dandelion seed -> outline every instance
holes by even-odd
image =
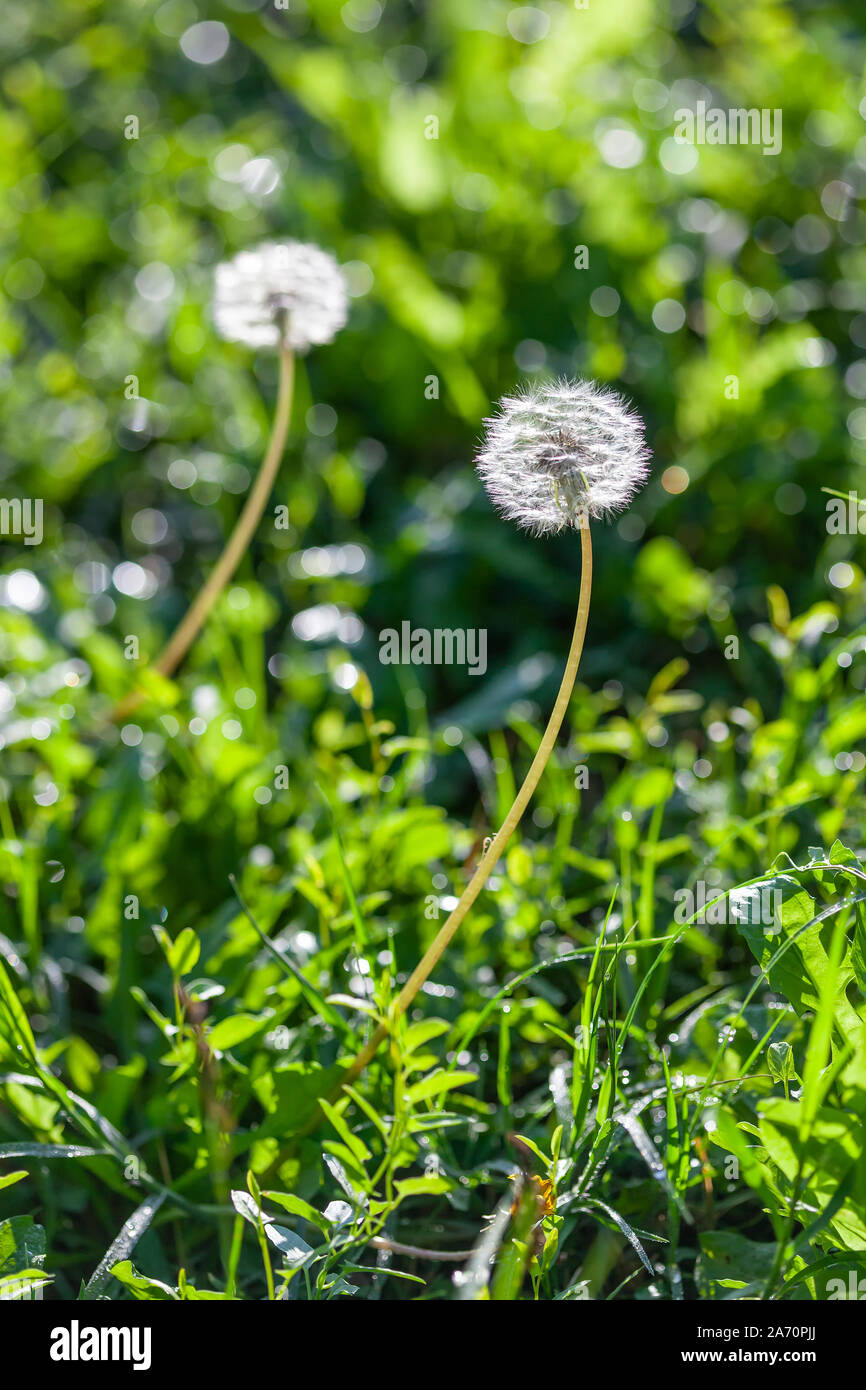
[[[285,346],[302,353],[314,345],[329,343],[346,322],[348,311],[348,296],[345,278],[334,257],[314,244],[291,241],[283,243],[266,242],[254,249],[242,251],[230,261],[222,263],[216,268],[213,310],[214,324],[222,337],[253,348]]]
[[[211,611],[249,548],[276,479],[288,431],[293,391],[295,352],[306,352],[312,346],[330,342],[346,321],[348,300],[345,278],[334,258],[314,244],[294,242],[264,244],[241,253],[216,268],[212,318],[221,336],[252,348],[273,347],[279,352],[279,382],[274,420],[264,459],[236,524],[222,554],[152,668],[164,677],[172,674],[198,636]],[[141,686],[116,705],[110,717],[120,723],[146,698]],[[236,737],[232,727],[225,737]]]
[[[475,463],[491,499],[502,515],[538,536],[580,525],[581,518],[607,518],[626,507],[647,476],[650,453],[644,441],[644,422],[618,394],[588,381],[564,381],[530,386],[500,402],[499,413],[486,421],[486,437]]]

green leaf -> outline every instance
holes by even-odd
[[[168,962],[173,975],[180,977],[186,974],[194,968],[198,961],[201,947],[198,936],[192,928],[186,927],[181,932],[178,937],[169,947],[167,953]]]
[[[439,1177],[419,1177],[395,1181],[395,1187],[400,1201],[407,1197],[437,1195],[453,1190],[453,1183],[446,1179]]]
[[[28,1176],[28,1170],[18,1170],[7,1174],[0,1175],[0,1190],[10,1186],[20,1181]]]
[[[212,1048],[218,1051],[226,1051],[269,1027],[273,1021],[270,1016],[263,1018],[243,1013],[238,1013],[216,1023],[208,1033],[208,1042]]]
[[[369,1267],[350,1263],[344,1267],[345,1273],[364,1273],[379,1276],[383,1275],[409,1282],[413,1282],[424,1286],[426,1281],[418,1276],[412,1275],[404,1271],[378,1266]]]
[[[108,1272],[133,1294],[134,1298],[140,1301],[178,1301],[178,1293],[165,1283],[142,1275],[135,1269],[129,1260],[116,1263]]]
[[[358,1162],[362,1164],[372,1156],[370,1151],[360,1138],[353,1134],[342,1114],[325,1099],[321,1098],[319,1102],[321,1109],[337,1133]]]
[[[699,1237],[701,1253],[696,1263],[695,1277],[700,1297],[711,1300],[720,1298],[719,1289],[733,1286],[740,1281],[744,1286],[754,1282],[765,1283],[772,1271],[777,1249],[775,1242],[756,1242],[732,1231],[719,1230],[701,1233]]]
[[[281,1253],[287,1266],[294,1269],[299,1268],[306,1263],[314,1253],[313,1249],[296,1233],[289,1229],[271,1222],[267,1222],[264,1229],[268,1239]]]
[[[428,1099],[460,1086],[477,1082],[478,1078],[475,1073],[466,1071],[449,1073],[440,1069],[408,1089],[407,1096],[412,1105]]]
[[[32,1217],[27,1214],[8,1219],[0,1223],[0,1275],[6,1276],[18,1274],[29,1267],[40,1269],[45,1258],[46,1242],[44,1227],[35,1224]]]
[[[0,1042],[5,1042],[8,1053],[20,1064],[26,1061],[33,1067],[37,1055],[36,1044],[27,1016],[3,964],[0,961]]]
[[[788,1042],[776,1042],[769,1045],[767,1052],[768,1067],[771,1075],[776,1082],[783,1082],[792,1080],[796,1075],[794,1065],[793,1050]]]
[[[265,1121],[257,1127],[257,1137],[265,1138],[274,1135],[283,1143],[286,1135],[294,1133],[308,1122],[318,1110],[318,1099],[331,1093],[344,1072],[344,1066],[323,1067],[314,1062],[288,1064],[279,1069],[266,1071],[252,1083],[252,1088],[267,1113]]]
[[[795,1182],[801,1163],[808,1178],[802,1199],[811,1208],[819,1212],[830,1206],[843,1183],[850,1183],[850,1195],[827,1223],[838,1243],[848,1250],[866,1250],[866,1163],[862,1122],[852,1114],[826,1107],[817,1109],[805,1140],[802,1133],[803,1105],[777,1098],[762,1103],[759,1110],[761,1139],[770,1159],[783,1173],[789,1184]]]
[[[229,1193],[232,1203],[239,1214],[251,1224],[257,1227],[262,1219],[262,1215],[259,1206],[253,1197],[245,1190],[234,1189]]]
[[[844,951],[838,967],[831,967],[825,938],[832,937],[833,923],[827,921],[845,908],[843,901],[824,909],[818,915],[813,899],[794,877],[781,873],[748,887],[754,904],[756,891],[766,904],[774,899],[778,906],[774,921],[767,923],[743,920],[742,913],[738,925],[756,959],[767,973],[771,988],[785,996],[799,1014],[819,1010],[825,988],[832,983],[834,1014],[844,1031],[858,1027],[859,1021],[844,993],[854,974],[849,951]]]
[[[450,1031],[450,1024],[444,1020],[433,1018],[414,1023],[406,1029],[402,1039],[402,1047],[403,1055],[407,1057],[429,1041]]]
[[[307,1202],[293,1194],[290,1194],[267,1190],[263,1195],[266,1200],[280,1206],[289,1214],[298,1216],[323,1230],[327,1229],[329,1224],[321,1213]]]

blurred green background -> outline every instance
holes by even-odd
[[[726,749],[729,797],[751,784],[737,762],[754,724],[772,724],[760,785],[780,787],[803,755],[811,782],[861,768],[862,717],[849,712],[866,682],[862,639],[829,663],[844,685],[845,732],[823,749],[795,729],[796,759],[777,724],[796,641],[807,653],[864,619],[859,536],[828,536],[822,486],[857,488],[866,451],[866,219],[858,204],[866,176],[861,26],[855,5],[589,3],[516,6],[489,0],[411,4],[290,0],[289,9],[253,3],[61,3],[47,11],[11,0],[3,20],[2,481],[3,495],[45,498],[45,541],[38,547],[3,538],[3,772],[10,839],[29,825],[40,852],[75,825],[96,851],[77,866],[92,894],[104,884],[104,833],[136,844],[151,782],[152,879],[179,800],[162,768],[184,760],[232,794],[224,803],[182,771],[205,903],[217,892],[212,873],[290,820],[290,808],[254,796],[262,766],[303,764],[311,745],[337,757],[351,739],[355,675],[368,672],[378,714],[402,729],[423,717],[448,736],[425,773],[434,797],[465,813],[478,801],[472,739],[547,710],[572,620],[580,559],[575,536],[533,542],[496,518],[471,469],[482,420],[500,394],[537,374],[584,374],[618,385],[645,415],[655,456],[650,484],[618,524],[596,529],[596,584],[582,676],[614,723],[601,745],[625,760],[637,755],[631,724],[658,669],[677,660],[664,683],[687,678],[675,757],[662,724],[646,715],[647,753],[690,773],[695,758]],[[300,367],[291,441],[272,502],[290,505],[290,530],[263,519],[254,550],[182,672],[176,714],[107,736],[99,718],[130,685],[127,636],[153,658],[220,551],[262,455],[274,398],[276,361],[218,341],[208,317],[214,264],[262,237],[314,239],[346,264],[353,297],[349,327]],[[398,670],[378,664],[378,632],[406,620],[431,627],[487,627],[491,667],[483,681],[454,666]],[[673,139],[676,110],[698,103],[783,109],[783,149],[774,158],[757,146],[686,146]],[[822,681],[802,672],[793,697],[823,719]],[[790,641],[789,614],[808,614]]]

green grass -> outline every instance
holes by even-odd
[[[424,992],[363,1076],[335,1097],[335,1081],[387,1007],[468,872],[478,837],[425,799],[426,770],[457,755],[415,715],[412,736],[366,721],[347,695],[320,715],[311,754],[267,807],[270,828],[236,826],[226,800],[243,764],[262,782],[270,725],[255,712],[216,762],[206,740],[182,731],[165,739],[159,776],[142,781],[143,745],[123,753],[90,742],[87,770],[95,805],[63,827],[46,819],[40,855],[70,867],[36,892],[35,853],[10,834],[4,844],[4,875],[21,910],[21,948],[9,951],[0,991],[0,1153],[19,1180],[4,1189],[5,1278],[40,1267],[55,1296],[215,1297],[378,1298],[827,1298],[828,1280],[861,1268],[866,1240],[863,1037],[866,871],[840,841],[856,833],[856,779],[821,769],[858,714],[833,653],[862,635],[836,633],[813,644],[791,642],[780,718],[714,734],[712,772],[699,779],[687,766],[694,746],[677,728],[721,721],[667,671],[628,712],[616,698],[580,687],[572,702],[573,747],[559,746],[535,803],[558,810],[516,840]],[[492,809],[507,803],[514,775],[532,754],[536,727],[521,717],[474,760]],[[63,921],[63,907],[110,837],[111,895],[86,923]],[[747,883],[780,895],[770,929],[719,911]],[[676,888],[703,880],[711,924],[683,919]],[[813,695],[795,723],[784,712],[807,682]],[[237,885],[229,883],[229,826],[237,837]],[[659,726],[672,734],[662,749],[645,740]],[[588,787],[576,789],[575,764],[589,767]],[[785,761],[784,791],[772,774]]]

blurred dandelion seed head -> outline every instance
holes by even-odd
[[[475,459],[478,471],[490,498],[501,514],[536,535],[552,534],[580,524],[581,518],[606,518],[625,508],[647,478],[650,452],[644,440],[644,422],[619,394],[588,381],[561,381],[525,387],[516,395],[501,399],[498,414],[485,421],[485,440]]]
[[[348,297],[344,276],[334,257],[314,244],[291,241],[282,243],[266,242],[216,266],[212,318],[222,337],[252,348],[277,347],[281,343],[302,354],[312,346],[331,342],[348,318]]]

